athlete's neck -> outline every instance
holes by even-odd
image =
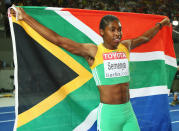
[[[117,49],[118,44],[117,46],[113,46],[109,44],[105,43],[103,43],[103,46],[108,49],[113,50]]]

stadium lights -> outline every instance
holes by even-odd
[[[179,25],[177,24],[179,24],[177,20],[173,20],[175,21],[172,21],[172,25],[177,26]]]

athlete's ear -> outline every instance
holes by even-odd
[[[104,30],[102,29],[100,29],[100,35],[103,36],[104,34]]]

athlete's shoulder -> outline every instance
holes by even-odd
[[[127,39],[129,40],[125,40],[121,41],[122,46],[123,44],[130,52],[131,42],[132,44],[132,39]]]
[[[97,48],[97,45],[90,43],[84,43],[83,46],[87,48],[89,50],[97,50],[98,46]]]
[[[96,54],[98,49],[98,46],[94,44],[90,43],[86,43],[82,45],[84,46],[87,51],[88,49],[89,54],[91,57],[95,57]]]

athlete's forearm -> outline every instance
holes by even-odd
[[[151,40],[160,30],[160,28],[161,30],[163,26],[168,25],[169,25],[169,19],[167,18],[164,19],[160,22],[158,24],[157,22],[155,26],[150,29],[140,36],[132,40],[131,48],[134,48],[138,46]]]
[[[87,51],[83,48],[82,44],[77,43],[74,41],[72,41],[72,40],[61,36],[55,32],[48,28],[44,26],[37,21],[35,19],[28,15],[24,12],[23,17],[22,21],[23,20],[25,22],[37,32],[46,39],[52,43],[65,49],[74,54],[82,56],[86,56],[87,52],[86,54]]]
[[[131,49],[136,48],[134,47],[140,46],[140,45],[149,41],[158,33],[160,29],[160,25],[158,24],[156,24],[153,28],[149,29],[149,30],[139,37],[135,39],[132,40]]]
[[[143,43],[150,41],[159,31],[163,26],[161,23],[157,23],[154,27],[145,32],[145,33],[141,36],[146,38],[147,39],[143,39],[145,40],[140,42]]]
[[[33,18],[30,16],[26,14],[27,15],[24,15],[23,21],[24,21],[31,27],[36,31],[42,36],[51,42],[57,45],[59,45],[57,38],[60,37],[59,35],[50,29],[44,26],[37,21]]]

